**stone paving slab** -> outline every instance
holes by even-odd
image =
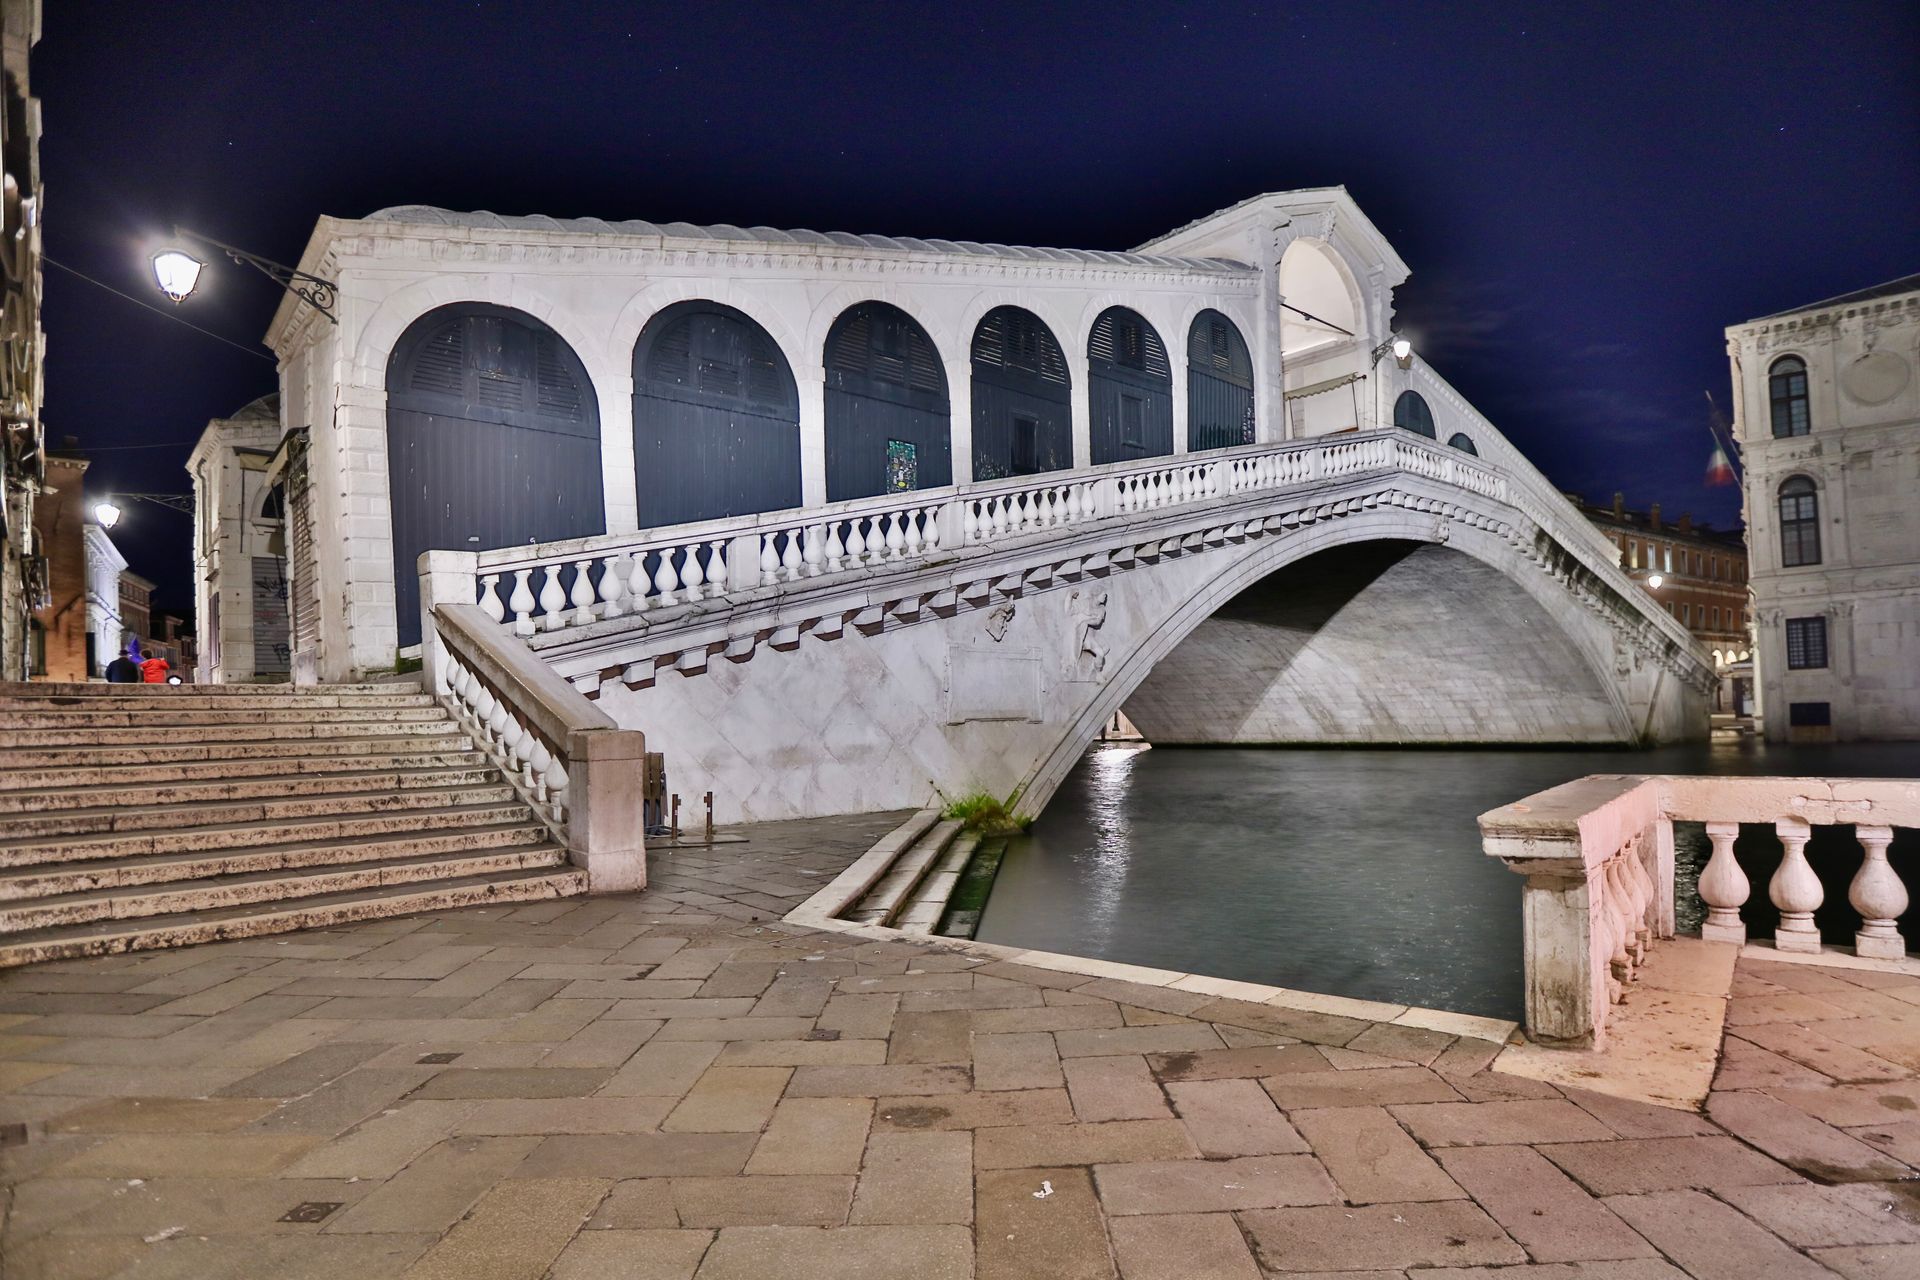
[[[443,1276],[536,1280],[1076,1280],[1302,1280],[1674,1280],[1677,1276],[1890,1278],[1920,1275],[1920,975],[1738,959],[1724,1052],[1703,1112],[1662,1107],[1491,1070],[1497,1049],[1468,1021],[1332,998],[1285,1007],[1246,998],[1250,986],[1022,952],[1020,961],[794,926],[779,919],[899,824],[897,814],[744,828],[747,843],[658,853],[646,894],[471,908],[295,935],[52,964],[0,975],[0,1274],[11,1280]]]

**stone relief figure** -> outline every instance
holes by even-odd
[[[993,609],[987,616],[985,627],[991,639],[997,643],[1003,640],[1010,624],[1015,615],[1015,606],[1010,602]]]
[[[1080,680],[1095,680],[1103,673],[1108,650],[1099,634],[1107,615],[1108,594],[1105,590],[1096,592],[1075,591],[1070,599],[1069,613],[1075,627],[1075,646],[1073,654],[1075,677]]]

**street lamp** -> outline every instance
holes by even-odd
[[[1401,369],[1407,369],[1411,366],[1412,350],[1410,341],[1404,337],[1396,335],[1378,345],[1371,354],[1370,369],[1375,366],[1390,352]]]
[[[159,289],[177,304],[192,293],[204,263],[180,249],[166,249],[154,255],[151,264]]]
[[[93,506],[93,512],[96,522],[105,529],[113,528],[122,514],[122,510],[110,500],[103,500]]]
[[[333,311],[337,293],[336,285],[330,281],[176,226],[174,230],[175,239],[191,239],[220,251],[237,264],[250,266],[266,275],[283,289],[312,306],[331,321],[338,324]],[[164,249],[153,256],[151,263],[160,290],[178,304],[193,291],[204,263],[176,247]]]
[[[112,529],[126,511],[115,499],[123,501],[138,500],[152,502],[189,515],[193,513],[193,499],[191,495],[181,494],[135,493],[119,493],[95,503],[92,509],[93,518],[103,528]]]

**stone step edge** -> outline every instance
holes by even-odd
[[[157,698],[201,696],[257,696],[300,697],[309,692],[329,696],[365,694],[409,694],[426,692],[420,680],[397,680],[389,682],[351,682],[302,685],[286,682],[252,682],[228,684],[185,684],[179,685],[113,684],[103,680],[84,681],[9,681],[0,681],[0,696],[86,696],[136,698],[146,697]]]
[[[203,880],[164,882],[0,904],[0,938],[55,928],[291,900],[403,884],[506,873],[566,864],[567,850],[550,844],[518,848],[451,851],[403,859],[264,871]]]
[[[288,777],[322,778],[369,770],[368,761],[436,757],[453,763],[395,766],[375,762],[372,769],[459,769],[496,767],[476,748],[397,752],[363,758],[346,753],[279,757],[240,757],[228,759],[172,761],[163,765],[147,765],[149,769],[167,768],[171,776],[145,779],[154,786],[185,786],[214,785],[228,781],[249,782],[272,781]],[[98,764],[65,767],[37,766],[0,771],[0,795],[31,795],[46,791],[79,790],[100,786],[105,782],[75,782],[63,787],[40,779],[39,775],[111,774],[132,766]],[[319,763],[340,764],[345,768],[294,768],[286,771],[258,772],[284,765],[311,765]],[[205,776],[185,777],[174,770],[208,770]],[[16,787],[6,783],[17,782],[25,775],[35,775],[36,780]],[[242,772],[222,773],[224,767]]]
[[[958,821],[942,818],[895,858],[873,887],[847,915],[864,922],[892,926],[929,873],[962,832],[962,825]],[[888,890],[887,882],[898,874],[902,878]]]
[[[932,863],[890,924],[903,932],[916,935],[930,935],[945,913],[949,901],[982,838],[978,833],[963,830],[948,846],[946,852]],[[931,917],[916,921],[907,919],[916,915]]]
[[[898,929],[847,920],[839,914],[866,892],[900,851],[902,834],[919,823],[908,842],[938,819],[939,810],[922,809],[885,837],[837,878],[782,918],[784,923],[877,941],[911,941],[918,945],[984,962],[1002,961],[1095,979],[1107,978],[1286,1009],[1431,1030],[1505,1045],[1518,1030],[1517,1022],[1424,1007],[1382,1003],[1086,957],[935,935],[909,935]],[[1231,1018],[1216,1018],[1223,1023],[1234,1026]]]
[[[582,895],[588,887],[585,869],[570,867],[548,871],[492,877],[474,884],[443,883],[408,887],[399,891],[341,895],[342,901],[311,901],[264,911],[242,912],[223,919],[163,924],[156,922],[115,933],[91,933],[62,938],[57,931],[39,939],[0,941],[0,969],[52,960],[116,954],[137,950],[160,949],[336,926],[361,921],[505,902],[523,902]]]
[[[209,798],[87,809],[58,809],[0,813],[0,818],[24,825],[35,819],[65,823],[82,823],[103,818],[115,819],[115,826],[69,831],[36,831],[28,834],[52,838],[91,836],[136,835],[162,828],[189,830],[205,826],[235,826],[255,822],[294,822],[337,817],[364,817],[508,802],[520,798],[513,785],[496,771],[491,778],[476,782],[412,787],[385,786],[331,793]],[[233,821],[236,811],[278,805],[342,805],[337,811],[261,816]],[[377,801],[399,797],[423,802],[438,799],[442,804],[400,804],[383,808]],[[504,793],[497,798],[470,798],[475,791]],[[191,817],[196,820],[180,824],[179,819]],[[370,806],[355,809],[353,803]]]
[[[287,792],[282,798],[325,798],[385,790],[413,792],[431,789],[437,780],[453,774],[483,774],[490,780],[499,776],[498,767],[482,759],[465,765],[442,765],[258,775],[165,782],[144,780],[152,791],[214,790],[226,787],[272,787],[307,780],[340,785],[332,789]],[[263,798],[219,795],[189,796],[137,806],[53,805],[46,807],[12,807],[15,802],[49,801],[97,798],[100,784],[79,784],[71,786],[0,790],[0,818],[55,814],[84,814],[116,811],[123,807],[154,808],[229,802]],[[485,780],[471,783],[445,782],[444,786],[485,785]],[[408,781],[424,784],[412,787],[404,785]]]
[[[315,819],[310,821],[271,820],[194,829],[201,835],[244,830],[269,838],[254,843],[209,847],[202,852],[232,854],[251,849],[267,849],[386,835],[398,836],[541,821],[531,806],[519,799],[482,805]],[[0,869],[17,869],[25,866],[161,856],[182,850],[110,851],[100,847],[147,837],[153,832],[91,833],[66,839],[55,837],[0,843]],[[371,819],[417,820],[429,817],[465,814],[471,822],[406,826],[388,832],[330,833],[317,829]],[[6,855],[24,853],[24,861],[5,861]]]
[[[438,734],[370,735],[359,737],[336,737],[289,740],[285,745],[302,746],[323,742],[340,747],[337,751],[317,752],[311,755],[250,755],[271,740],[216,741],[171,747],[150,743],[44,744],[7,748],[12,753],[0,770],[0,781],[10,773],[32,771],[102,767],[128,767],[80,758],[88,753],[158,751],[160,756],[148,755],[139,762],[143,765],[169,765],[241,760],[313,758],[317,756],[427,754],[473,750],[471,734],[451,726]],[[228,755],[169,755],[169,751],[191,752],[224,749]],[[466,741],[466,747],[432,745]],[[22,756],[42,757],[22,764]]]

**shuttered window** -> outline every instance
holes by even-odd
[[[1164,345],[1148,323],[1137,313],[1121,306],[1107,309],[1096,321],[1089,342],[1089,357],[1123,368],[1136,370],[1155,378],[1170,378],[1170,369]]]
[[[1828,660],[1826,619],[1823,615],[1786,619],[1786,640],[1787,662],[1789,669],[1822,669],[1829,665]]]
[[[1436,438],[1436,431],[1433,417],[1428,403],[1416,392],[1409,390],[1403,392],[1396,401],[1394,411],[1394,426],[1431,439]]]

